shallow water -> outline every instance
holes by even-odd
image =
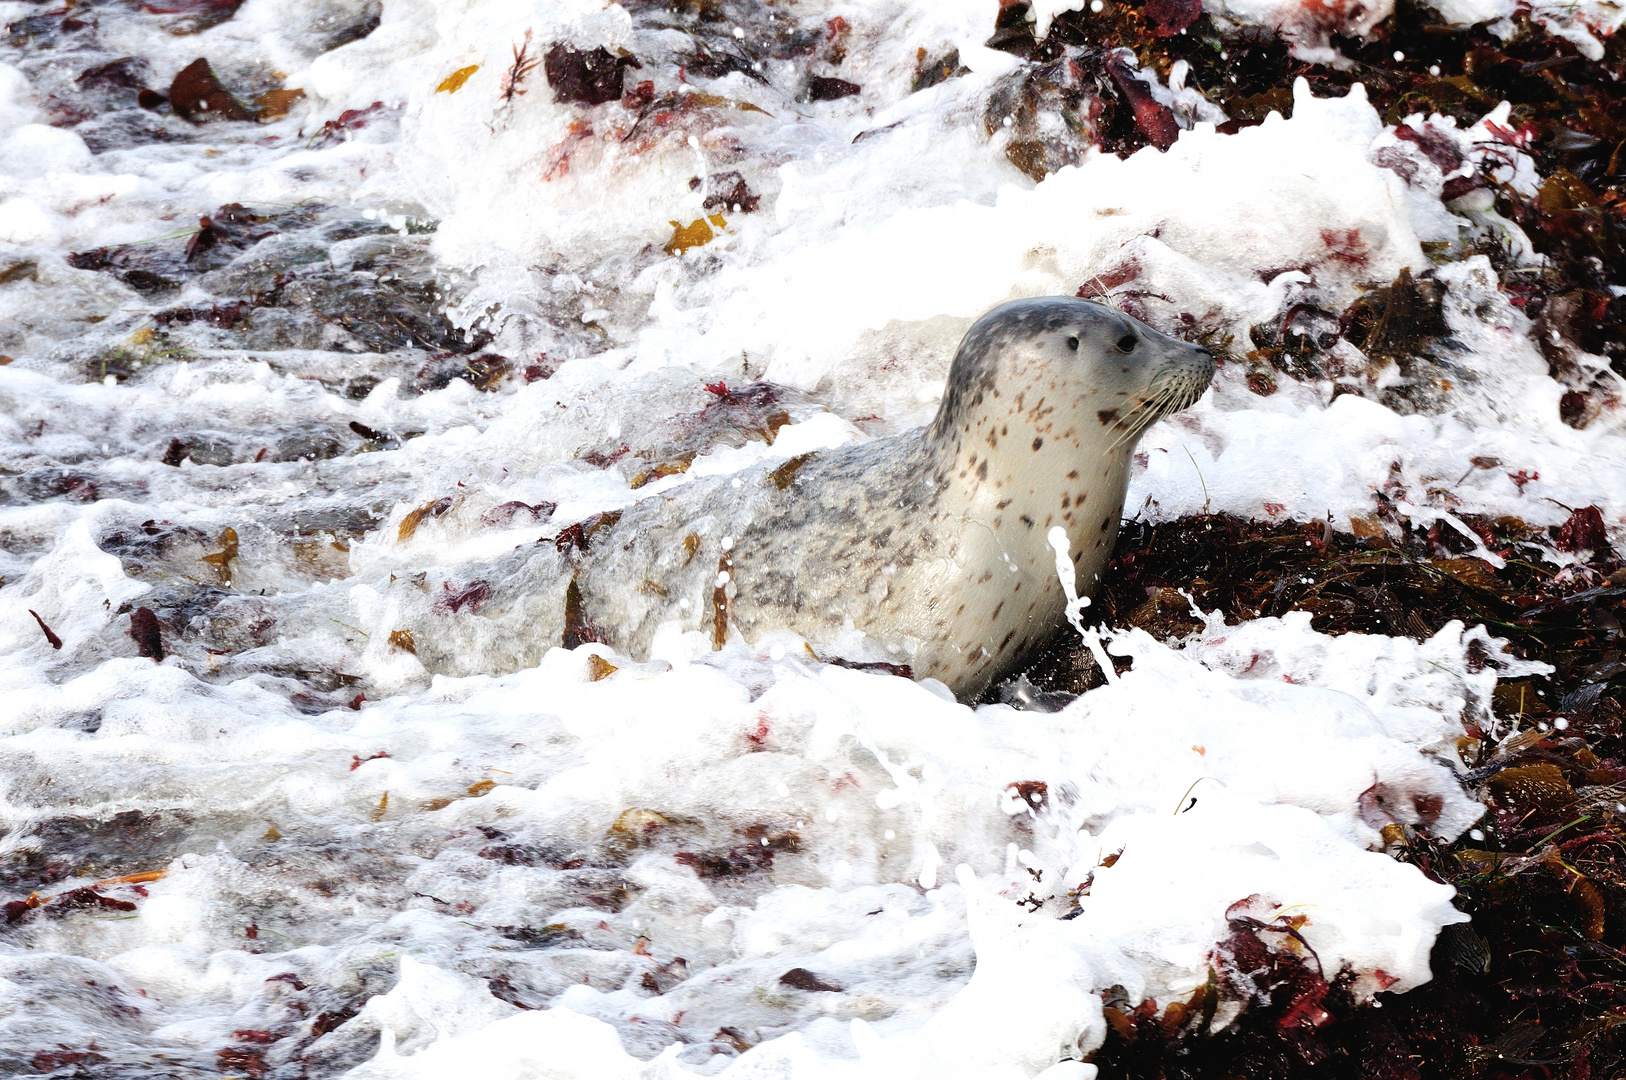
[[[1316,634],[1299,618],[1208,627],[1180,649],[1127,634],[1134,670],[1055,715],[956,704],[939,686],[821,664],[789,634],[713,651],[703,634],[669,634],[647,658],[589,646],[545,653],[484,616],[472,584],[507,551],[694,480],[912,428],[930,418],[958,335],[994,302],[1124,279],[1117,301],[1162,329],[1219,342],[1309,300],[1334,310],[1440,249],[1448,331],[1419,377],[1350,355],[1349,394],[1307,379],[1261,398],[1231,364],[1203,401],[1145,437],[1125,514],[1158,520],[1199,512],[1365,521],[1379,491],[1413,523],[1464,529],[1460,514],[1513,514],[1544,527],[1591,503],[1620,535],[1626,452],[1618,418],[1570,429],[1528,323],[1462,241],[1496,222],[1442,201],[1439,169],[1384,167],[1406,151],[1360,96],[1317,102],[1301,86],[1293,117],[1222,137],[1189,100],[1175,147],[1118,160],[1051,131],[1057,171],[1037,183],[1012,163],[1002,109],[1025,69],[988,47],[994,2],[722,5],[275,2],[75,5],[71,14],[0,2],[0,356],[0,881],[13,905],[0,932],[0,1063],[119,1076],[540,1075],[1030,1075],[1100,1044],[1103,1000],[1186,999],[1206,980],[1229,906],[1256,894],[1269,918],[1296,913],[1325,968],[1348,966],[1362,995],[1421,983],[1451,892],[1376,850],[1392,819],[1454,837],[1478,814],[1449,775],[1463,718],[1487,723],[1494,679],[1531,670],[1455,626],[1430,641]],[[637,57],[613,100],[558,102],[535,60],[560,43]],[[140,100],[199,57],[263,120],[198,123]],[[965,70],[924,78],[952,49]]]

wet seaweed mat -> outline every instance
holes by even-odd
[[[1515,520],[1470,521],[1506,568],[1465,555],[1459,534],[1397,527],[1363,539],[1318,523],[1267,524],[1220,516],[1125,527],[1101,603],[1103,621],[1178,640],[1203,629],[1190,604],[1240,620],[1308,610],[1317,631],[1427,637],[1453,619],[1486,626],[1510,641],[1513,654],[1553,665],[1554,674],[1499,683],[1494,703],[1503,731],[1466,731],[1461,746],[1470,769],[1460,778],[1488,807],[1484,821],[1454,845],[1442,845],[1398,824],[1385,830],[1392,854],[1459,889],[1458,905],[1474,922],[1447,928],[1433,950],[1434,981],[1403,995],[1380,995],[1377,1008],[1357,1008],[1338,979],[1327,980],[1290,925],[1262,922],[1240,904],[1227,914],[1230,934],[1216,953],[1232,970],[1250,973],[1252,1006],[1235,1025],[1218,1034],[1201,1034],[1214,989],[1168,1006],[1108,1001],[1112,1032],[1095,1059],[1105,1077],[1333,1077],[1436,1078],[1615,1077],[1626,1066],[1626,688],[1622,620],[1626,613],[1626,563],[1588,532],[1594,511],[1583,507],[1564,527],[1537,531]],[[1026,674],[1044,690],[1078,692],[1100,678],[1086,651],[1068,641]]]
[[[1081,160],[1090,146],[1121,155],[1152,145],[1165,150],[1191,121],[1160,101],[1133,69],[1179,82],[1216,108],[1220,132],[1234,132],[1259,123],[1272,111],[1292,115],[1292,81],[1303,77],[1316,97],[1342,97],[1358,82],[1398,139],[1412,144],[1447,177],[1442,197],[1455,208],[1491,207],[1521,228],[1541,262],[1519,257],[1514,240],[1487,233],[1464,250],[1433,252],[1443,262],[1480,251],[1491,256],[1505,291],[1537,324],[1535,338],[1566,393],[1561,406],[1564,422],[1582,428],[1618,402],[1618,382],[1590,367],[1589,357],[1600,357],[1626,377],[1626,300],[1611,287],[1626,281],[1626,83],[1626,44],[1610,36],[1597,60],[1517,12],[1510,37],[1485,25],[1450,26],[1435,11],[1404,0],[1364,38],[1330,36],[1335,62],[1302,60],[1282,37],[1256,27],[1224,27],[1197,5],[1171,0],[1086,5],[1058,16],[1041,41],[1028,4],[1006,3],[990,45],[1023,59],[989,101],[987,130],[1011,129],[1005,156],[1034,180]],[[1250,385],[1264,396],[1274,392],[1277,373],[1302,378],[1328,375],[1324,355],[1340,336],[1375,359],[1397,359],[1405,376],[1428,355],[1429,320],[1385,324],[1380,295],[1375,310],[1329,313],[1334,333],[1312,329],[1315,312],[1288,311],[1280,323],[1256,329],[1251,343],[1236,343],[1235,358],[1254,366]],[[1473,167],[1429,119],[1436,114],[1466,130],[1505,101],[1511,106],[1506,123],[1493,128],[1492,165],[1528,154],[1539,183],[1526,191],[1483,166]],[[1086,283],[1080,295],[1119,296],[1134,307],[1131,277]],[[1417,168],[1402,155],[1381,153],[1377,160],[1410,181]],[[1415,407],[1404,391],[1382,399],[1403,412]],[[1409,277],[1388,291],[1401,300],[1417,291]],[[939,70],[922,58],[928,83]]]

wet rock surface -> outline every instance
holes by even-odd
[[[442,388],[451,378],[465,378],[487,390],[507,371],[462,358],[480,350],[490,337],[454,328],[444,314],[449,298],[436,279],[427,231],[399,233],[378,222],[335,215],[319,204],[262,213],[233,203],[203,217],[187,237],[75,253],[68,258],[72,267],[114,276],[154,306],[140,349],[156,359],[227,349],[265,353],[329,353],[333,362],[313,366],[309,355],[291,359],[302,375],[314,370],[328,389],[358,399],[392,374],[402,379],[404,393]],[[87,378],[137,378],[142,360],[130,348],[116,346],[80,362]],[[192,303],[166,307],[185,288]],[[368,353],[365,364],[353,358]]]

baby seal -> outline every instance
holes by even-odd
[[[512,649],[505,666],[533,664],[547,646],[597,640],[633,656],[645,656],[661,624],[705,631],[718,647],[736,632],[750,642],[769,630],[790,630],[815,643],[851,642],[858,630],[919,676],[938,678],[962,698],[974,698],[1050,637],[1063,622],[1065,599],[1047,536],[1055,525],[1066,531],[1082,592],[1093,589],[1113,548],[1137,437],[1155,420],[1189,406],[1206,390],[1215,368],[1210,354],[1107,307],[1070,297],[1005,302],[979,318],[959,345],[936,418],[924,429],[758,467],[736,477],[694,481],[477,570],[491,590],[478,614],[419,630],[419,657],[440,671],[469,667],[460,657],[483,653],[487,672],[494,640]]]

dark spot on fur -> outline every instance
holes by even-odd
[[[1020,520],[1024,522],[1030,529],[1034,527],[1036,523],[1034,519],[1027,515],[1025,514],[1020,516]]]
[[[988,473],[988,462],[985,460],[978,466],[977,473],[979,479],[986,481]]]
[[[1104,517],[1100,527],[1101,532],[1105,533],[1108,529],[1110,527],[1111,521],[1110,517]]]
[[[1043,437],[1037,437],[1033,440],[1032,449],[1036,452],[1040,450],[1043,444]]]
[[[1099,410],[1097,414],[1100,423],[1104,426],[1112,424],[1118,418],[1118,410],[1114,409]]]
[[[999,646],[997,651],[1002,652],[1007,648],[1014,636],[1015,630],[1009,631]]]

